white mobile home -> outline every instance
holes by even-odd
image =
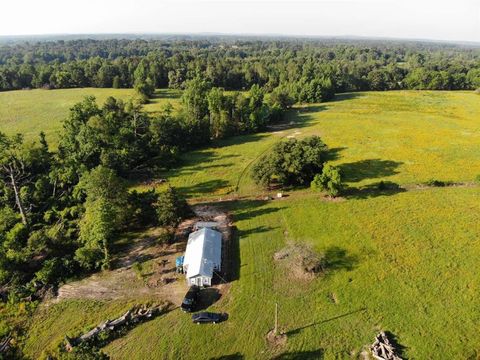
[[[219,232],[206,227],[205,227],[190,234],[187,244],[183,265],[184,272],[186,273],[187,281],[189,285],[206,286],[210,286],[215,271],[219,271],[221,266],[222,242],[222,234]]]

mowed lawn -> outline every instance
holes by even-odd
[[[49,141],[55,146],[62,129],[62,122],[68,115],[70,108],[86,96],[95,96],[99,104],[103,104],[106,99],[111,96],[126,101],[136,94],[133,89],[112,89],[90,88],[81,88],[79,89],[44,90],[40,89],[0,92],[0,131],[10,134],[23,133],[27,140],[36,140],[41,131],[45,132]],[[155,97],[144,107],[148,111],[157,111],[168,101],[175,105],[178,101],[179,93],[171,90],[158,90]]]
[[[233,262],[237,264],[230,291],[211,307],[212,311],[228,312],[229,320],[221,324],[201,326],[191,324],[189,316],[178,310],[138,326],[103,349],[114,359],[272,359],[340,359],[357,358],[380,330],[390,331],[404,347],[404,356],[413,359],[452,359],[474,357],[480,352],[479,323],[480,283],[478,259],[480,255],[480,187],[473,184],[463,187],[416,189],[413,185],[432,178],[470,183],[480,172],[480,96],[464,92],[409,92],[341,94],[335,102],[294,108],[288,115],[289,129],[280,129],[260,134],[240,136],[215,143],[214,146],[185,154],[180,167],[155,175],[166,178],[193,201],[224,199],[234,194],[243,195],[239,200],[219,203],[232,213],[238,236],[233,242],[238,254]],[[289,191],[287,198],[267,202],[256,200],[265,191],[255,186],[249,177],[250,165],[282,138],[319,134],[331,148],[330,157],[344,170],[348,185],[359,189],[382,180],[395,182],[410,189],[379,193],[357,191],[341,201],[326,201],[308,189]],[[120,304],[84,301],[51,305],[33,318],[25,349],[29,357],[38,358],[43,350],[56,346],[65,333],[73,334],[94,327],[105,314],[121,313]],[[289,271],[273,260],[273,254],[291,241],[310,244],[325,255],[329,263],[327,275],[311,281],[292,279]],[[275,349],[266,344],[265,335],[273,327],[275,301],[280,305],[279,326],[288,336],[286,346]],[[74,321],[65,321],[59,313],[64,313]],[[99,316],[92,316],[92,309],[98,309]]]

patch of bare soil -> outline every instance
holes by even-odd
[[[159,244],[157,240],[161,228],[151,229],[147,234],[131,240],[129,244],[121,254],[117,256],[113,263],[113,270],[103,271],[92,275],[84,279],[70,282],[59,287],[56,297],[51,298],[48,302],[57,302],[67,299],[90,299],[101,300],[134,299],[153,296],[179,306],[187,289],[184,275],[176,273],[175,259],[184,253],[188,236],[197,221],[214,221],[218,223],[218,230],[222,232],[225,246],[223,251],[228,251],[228,244],[231,237],[231,218],[219,208],[209,205],[196,205],[192,207],[197,217],[186,220],[180,224],[176,230],[174,244]],[[226,282],[221,282],[216,288],[220,297],[228,292],[229,286]],[[142,272],[138,268],[133,264],[141,264]]]
[[[326,195],[321,197],[321,200],[325,202],[334,202],[334,203],[338,202],[342,202],[346,200],[346,199],[340,196],[334,197]]]
[[[82,280],[70,282],[58,288],[57,296],[51,301],[56,302],[67,299],[87,299],[102,300],[133,299],[141,297],[145,297],[154,296],[172,303],[176,305],[180,304],[184,295],[186,287],[182,275],[176,273],[175,258],[181,254],[177,249],[177,245],[156,245],[154,250],[150,249],[149,253],[152,257],[149,266],[149,273],[141,275],[133,269],[131,265],[120,267],[114,270],[104,271],[90,276]],[[143,256],[142,250],[145,244],[141,242],[138,247],[131,249],[133,253]],[[129,265],[135,258],[131,256],[124,262]]]
[[[277,348],[284,347],[286,344],[287,340],[287,336],[286,334],[277,332],[277,334],[275,334],[275,332],[272,328],[267,334],[266,338],[267,342],[270,347]]]
[[[274,254],[274,260],[277,262],[282,264],[288,271],[287,273],[295,279],[310,280],[324,273],[326,265],[326,260],[324,255],[315,251],[311,246],[304,244],[292,243]]]

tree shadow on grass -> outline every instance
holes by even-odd
[[[397,168],[404,163],[390,160],[370,159],[349,163],[345,163],[339,165],[344,177],[344,181],[349,182],[359,182],[366,179],[373,179],[390,176],[398,174]]]
[[[386,181],[381,181],[361,187],[356,188],[356,187],[347,188],[342,194],[345,198],[356,199],[365,199],[377,197],[382,196],[391,196],[408,191],[397,183]]]
[[[245,359],[244,355],[238,352],[236,353],[230,354],[217,357],[212,357],[208,359],[210,360],[241,360]]]
[[[331,148],[326,151],[325,156],[325,161],[327,162],[336,160],[340,158],[340,153],[348,148],[344,147],[337,147],[335,148]]]
[[[254,228],[246,230],[240,230],[239,229],[238,234],[240,237],[245,237],[254,234],[262,233],[271,231],[272,230],[276,229],[276,228],[265,226],[259,226]]]
[[[356,93],[340,93],[336,94],[334,99],[328,102],[337,102],[342,101],[355,99],[360,98],[366,96],[363,94],[358,92]]]
[[[180,193],[187,197],[197,194],[206,194],[213,193],[218,191],[227,189],[231,185],[228,181],[220,179],[211,180],[195,184],[196,185],[179,187],[177,188]]]
[[[298,129],[306,127],[310,125],[315,118],[311,114],[323,111],[328,108],[324,105],[309,105],[309,106],[291,109],[286,112],[282,121],[272,124],[268,125],[267,129],[265,129],[269,132],[273,132],[289,130],[294,128]]]
[[[328,248],[325,252],[325,259],[327,271],[336,271],[343,270],[350,271],[354,269],[357,265],[359,261],[358,257],[354,255],[349,255],[346,250],[336,246]]]
[[[303,360],[320,360],[324,358],[324,350],[322,349],[317,349],[319,350],[307,351],[299,351],[287,352],[276,356],[271,359],[273,360],[298,360],[296,359]]]
[[[276,212],[280,210],[279,208],[272,208],[270,207],[268,208],[253,209],[251,210],[242,212],[235,215],[235,220],[239,221],[246,220],[258,217],[263,215],[270,214]],[[257,201],[253,201],[251,202],[255,202]]]
[[[173,91],[169,89],[157,89],[154,93],[152,97],[152,99],[179,99],[181,96],[181,92],[179,91]]]
[[[356,310],[327,319],[311,323],[286,332],[287,337],[288,336],[296,335],[298,334],[303,330],[308,328],[313,327],[326,323],[340,319],[358,313],[366,311],[366,308],[361,308]]]

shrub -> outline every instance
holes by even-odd
[[[158,243],[161,244],[166,244],[170,243],[173,239],[174,233],[168,229],[161,229],[161,230],[157,238]]]
[[[132,268],[136,275],[138,279],[142,279],[143,275],[142,273],[143,271],[143,265],[141,263],[137,262],[135,262],[132,266]]]
[[[316,174],[311,184],[312,189],[319,191],[326,191],[330,196],[335,197],[339,195],[343,187],[341,170],[337,167],[333,166],[329,164],[326,164],[323,169],[321,174]]]
[[[452,181],[445,181],[433,179],[427,180],[424,184],[431,187],[443,187],[450,186],[454,184]]]
[[[476,183],[480,184],[480,174],[476,176],[475,181]]]
[[[63,272],[63,265],[61,260],[57,258],[52,258],[54,259],[46,260],[44,263],[41,270],[37,271],[35,274],[35,279],[39,281],[44,284],[49,284],[57,282],[62,276]]]

